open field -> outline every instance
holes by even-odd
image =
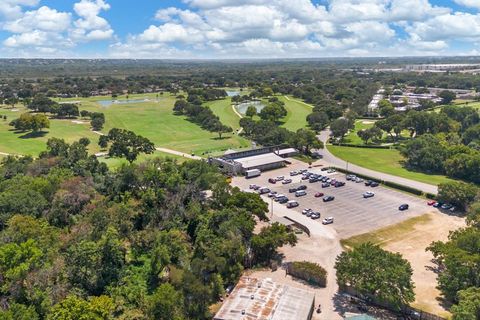
[[[306,117],[312,112],[312,106],[311,106],[300,101],[295,100],[294,98],[288,97],[288,99],[284,96],[278,96],[279,100],[284,102],[288,113],[286,117],[282,119],[282,127],[292,131],[296,131],[301,128],[305,128],[307,125]]]
[[[89,148],[92,153],[99,151],[98,143],[98,135],[94,133],[90,130],[89,120],[86,120],[85,123],[75,123],[70,119],[50,119],[50,129],[44,129],[44,131],[35,136],[27,133],[15,133],[9,123],[23,113],[29,111],[25,107],[18,105],[13,108],[0,108],[0,116],[7,115],[7,120],[0,120],[0,152],[15,154],[22,154],[35,156],[45,149],[47,140],[52,137],[62,138],[71,143],[83,137],[89,138],[91,142]],[[82,119],[75,119],[80,121]]]
[[[335,146],[328,145],[328,150],[337,157],[354,164],[373,170],[421,182],[435,185],[453,180],[442,175],[421,173],[407,170],[402,166],[402,162],[404,159],[398,150],[394,149],[384,149],[362,148]]]
[[[450,231],[463,227],[465,223],[463,218],[447,215],[437,211],[407,220],[396,225],[377,230],[372,232],[356,236],[342,241],[343,246],[350,247],[367,242],[372,242],[378,244],[387,250],[400,253],[411,263],[413,270],[413,280],[415,284],[416,299],[412,305],[422,310],[443,316],[449,316],[448,312],[442,304],[439,291],[436,287],[437,283],[435,269],[436,266],[432,263],[433,255],[424,249],[434,241],[442,241],[446,240]]]
[[[209,107],[215,115],[219,117],[221,122],[226,125],[231,127],[235,131],[239,129],[240,127],[239,123],[240,117],[233,111],[232,106],[231,98],[230,97],[221,100],[211,101],[204,104],[204,105]]]
[[[150,155],[143,154],[139,155],[139,156],[136,161],[137,163],[142,162],[143,162],[149,159],[160,158],[168,158],[176,160],[179,163],[181,163],[188,160],[188,159],[178,156],[163,152],[157,151],[156,151],[152,154],[148,154]],[[98,158],[100,162],[106,163],[110,169],[116,169],[122,165],[124,164],[128,164],[127,160],[123,158],[115,158],[102,157]]]
[[[151,101],[138,103],[120,104],[114,104],[107,107],[100,105],[97,101],[112,99],[108,97],[99,97],[62,99],[62,101],[80,101],[79,109],[94,112],[104,112],[106,119],[105,128],[101,131],[105,133],[112,128],[121,128],[131,130],[140,135],[147,137],[158,147],[164,147],[188,153],[194,153],[200,155],[209,152],[219,152],[231,148],[240,148],[249,146],[249,142],[245,139],[234,134],[224,135],[224,139],[218,139],[218,135],[202,129],[182,116],[175,116],[172,111],[175,97],[170,95],[160,96],[157,101],[156,94],[148,94],[144,95],[130,95],[129,99],[150,99]],[[45,135],[32,138],[26,137],[22,134],[15,134],[7,124],[27,109],[18,107],[16,112],[6,109],[0,109],[0,115],[7,114],[7,121],[0,120],[0,152],[35,155],[45,149],[45,142],[51,137],[63,138],[70,143],[82,137],[88,137],[92,141],[91,152],[98,152],[98,135],[90,131],[89,120],[82,124],[76,124],[69,120],[51,119],[51,127]]]

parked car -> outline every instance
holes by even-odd
[[[293,193],[297,191],[298,189],[294,187],[295,188],[290,188],[289,191],[289,193]]]
[[[407,204],[403,204],[399,206],[399,210],[402,211],[407,210],[409,209],[409,205]]]
[[[310,217],[311,219],[315,220],[320,218],[321,214],[318,212],[313,212]]]
[[[302,174],[308,171],[307,169],[302,169],[298,171],[300,172],[298,173],[302,173]]]
[[[268,195],[269,199],[270,198],[274,197],[277,193],[277,191],[271,191]]]
[[[274,201],[279,201],[280,198],[286,197],[286,196],[282,194],[278,194],[274,196]]]
[[[313,210],[309,208],[302,210],[302,214],[305,215],[309,212],[312,212]]]
[[[324,193],[320,192],[317,192],[317,194],[316,192],[314,196],[317,198],[324,196]]]
[[[285,184],[283,185],[287,184],[292,183],[292,179],[286,179],[282,181],[282,184]]]
[[[374,181],[372,181],[370,185],[370,187],[378,187],[379,185],[379,183]]]
[[[369,191],[368,191],[364,193],[363,194],[363,198],[367,198],[374,197],[374,193]]]
[[[356,176],[352,174],[350,174],[346,176],[346,180],[350,181],[354,181],[356,178]]]
[[[325,182],[323,183],[322,184],[322,188],[325,188],[330,187],[330,184],[326,182]]]
[[[299,190],[295,192],[295,196],[298,197],[304,196],[307,195],[306,191],[304,190]]]
[[[309,183],[314,183],[318,181],[318,178],[312,177],[310,178],[309,179]]]
[[[313,211],[310,211],[306,213],[306,217],[311,217],[311,216],[313,213]]]
[[[305,175],[303,176],[302,176],[301,180],[309,180],[309,176]]]
[[[284,180],[285,177],[283,176],[278,176],[277,178],[276,176],[276,181],[280,181]]]
[[[266,194],[270,192],[270,189],[265,187],[263,187],[259,189],[258,192],[258,193],[262,195],[262,194]]]
[[[433,207],[438,208],[442,206],[443,204],[444,203],[436,202],[433,204]]]
[[[289,200],[291,201],[288,201],[286,206],[288,207],[286,208],[291,208],[298,207],[299,205],[299,203],[298,202],[294,200]]]
[[[253,191],[254,189],[255,191],[260,189],[262,187],[258,185],[256,185],[253,187]]]
[[[277,201],[281,204],[283,204],[288,202],[290,200],[286,197],[282,197],[284,198],[281,198]]]
[[[307,188],[307,186],[305,185],[301,185],[297,187],[297,190],[306,190]]]
[[[365,186],[370,186],[371,185],[373,181],[369,180],[366,180],[365,182]]]
[[[435,200],[431,200],[427,202],[428,207],[429,206],[433,206],[436,202]]]
[[[323,225],[332,224],[334,222],[334,218],[332,217],[328,217],[324,219],[323,219],[322,223]]]
[[[299,172],[295,171],[291,171],[290,174],[290,176],[295,176],[299,174]]]
[[[323,198],[323,202],[329,202],[334,200],[336,198],[333,196],[326,196]]]
[[[339,181],[338,181],[333,185],[337,188],[340,187],[345,186],[345,182]]]
[[[334,169],[330,169],[326,172],[329,173],[333,173],[337,171]]]
[[[256,184],[250,184],[249,187],[249,189],[254,189],[256,186]]]
[[[277,180],[274,178],[270,178],[269,177],[268,182],[272,184],[276,184]]]
[[[355,180],[356,183],[360,183],[364,181],[362,178],[357,177]]]
[[[441,207],[441,209],[446,210],[448,210],[452,208],[454,206],[450,204],[445,203],[447,204],[443,204]]]
[[[324,167],[320,169],[322,170],[320,171],[326,171],[330,169],[328,167]]]

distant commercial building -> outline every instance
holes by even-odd
[[[480,68],[480,64],[419,64],[415,65],[407,65],[405,68],[406,71],[423,72],[444,72],[453,71],[460,72],[462,71],[476,69]]]
[[[286,162],[285,158],[290,157],[298,153],[297,149],[291,148],[268,147],[264,148],[252,149],[238,152],[233,150],[228,150],[223,156],[209,159],[209,162],[218,166],[225,172],[230,174],[237,175],[245,174],[247,170],[257,169],[261,171],[273,170],[285,166]]]
[[[263,280],[247,277],[242,277],[213,319],[216,320],[311,320],[314,311],[315,301],[315,297],[312,292],[277,283],[268,278]]]

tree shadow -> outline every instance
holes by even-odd
[[[373,306],[368,304],[363,300],[348,294],[337,292],[332,299],[334,306],[334,310],[338,313],[343,316],[348,313],[357,314],[366,314],[373,317],[377,319],[383,319],[387,320],[394,319],[398,319],[398,315],[388,310]]]
[[[43,137],[48,134],[48,131],[40,131],[36,132],[30,132],[23,135],[19,136],[19,138],[24,139],[38,138]]]

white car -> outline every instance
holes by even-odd
[[[290,171],[290,176],[295,176],[299,174],[300,173],[296,171],[292,171],[291,173]]]
[[[278,176],[277,178],[276,176],[276,181],[280,181],[284,180],[284,176]]]
[[[362,178],[357,177],[355,180],[356,183],[360,183],[364,181]]]
[[[314,210],[307,208],[309,209],[306,209],[302,210],[302,214],[305,215],[308,213],[313,211]]]
[[[324,219],[323,218],[322,223],[323,225],[332,224],[334,222],[334,218],[332,217],[328,217]]]
[[[366,198],[374,197],[375,194],[372,192],[368,191],[364,193],[363,192],[363,197]]]
[[[286,179],[282,181],[282,184],[285,184],[283,185],[287,184],[292,183],[292,179]]]

